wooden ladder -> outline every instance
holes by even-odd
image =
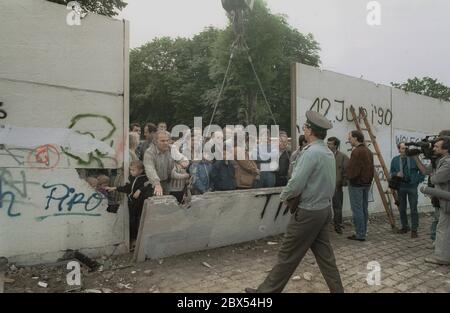
[[[380,149],[374,134],[367,118],[367,114],[363,108],[359,108],[359,115],[357,115],[353,106],[351,106],[350,109],[354,122],[358,131],[362,132],[366,131],[369,135],[370,139],[365,141],[367,143],[371,143],[376,151],[371,153],[378,158],[379,165],[374,165],[375,168],[382,168],[382,169],[387,180],[390,176],[388,171]],[[385,191],[381,183],[380,177],[375,172],[374,178],[385,210],[387,214],[388,219],[393,231],[396,232],[395,218],[393,214],[392,205],[393,202],[391,196],[395,199],[396,195],[391,192],[389,188]],[[362,128],[360,124],[360,120],[362,120],[364,124],[364,128]]]

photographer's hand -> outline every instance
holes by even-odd
[[[431,171],[427,170],[427,169],[423,163],[421,161],[417,155],[412,158],[414,159],[419,170],[422,174],[426,175],[431,173]]]

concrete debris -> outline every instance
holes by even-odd
[[[130,268],[134,266],[135,265],[122,265],[112,268],[112,270],[117,270],[121,269]]]
[[[307,272],[306,271],[303,275],[304,279],[308,281],[311,281],[313,276],[311,273]]]
[[[294,281],[302,280],[301,279],[301,277],[299,276],[295,276],[291,279]]]
[[[88,270],[90,271],[97,271],[101,266],[101,264],[78,251],[71,250],[67,250],[62,259],[63,260],[76,259],[90,269]]]
[[[157,286],[155,285],[153,285],[149,290],[149,292],[154,293],[158,293],[159,291]]]
[[[129,284],[117,283],[117,287],[121,289],[127,289],[131,290],[132,289],[131,284]]]
[[[131,274],[136,274],[138,272],[134,271],[131,271]]]
[[[212,268],[212,266],[206,262],[202,262],[202,263],[205,267]]]
[[[97,289],[88,289],[84,290],[84,293],[102,293],[102,291]]]
[[[113,290],[108,288],[103,288],[101,289],[103,293],[113,293]]]
[[[165,260],[162,259],[158,260],[159,265],[162,265],[164,261]]]
[[[153,274],[153,271],[151,270],[146,270],[145,269],[144,274],[149,275],[149,276]]]
[[[10,267],[10,271],[14,272],[15,271],[18,269],[13,263]]]
[[[104,273],[103,276],[106,280],[108,280],[112,279],[113,275],[114,277],[114,272],[110,272],[108,273]]]
[[[38,287],[39,286],[43,288],[47,288],[48,286],[48,284],[44,282],[39,281],[38,283]]]
[[[269,245],[276,245],[279,243],[277,242],[270,241],[266,243]]]
[[[112,267],[112,261],[110,260],[106,260],[103,262],[102,269],[104,271],[106,271],[111,269]]]
[[[446,275],[440,272],[438,272],[434,270],[431,272],[431,273],[435,274],[439,276],[444,276]]]
[[[69,288],[65,290],[65,293],[68,293],[81,290],[81,286],[70,286]]]

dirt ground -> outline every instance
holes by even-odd
[[[181,293],[232,292],[242,292],[247,287],[257,287],[264,279],[276,261],[278,249],[282,241],[282,236],[276,236],[255,241],[209,250],[171,257],[161,260],[150,260],[136,264],[132,262],[132,254],[101,258],[96,261],[102,265],[97,271],[90,271],[86,265],[81,265],[81,287],[67,286],[66,277],[71,270],[67,270],[67,261],[50,265],[18,268],[14,265],[10,265],[6,275],[5,293],[21,292],[38,293],[71,292],[102,293],[166,293],[177,292]],[[370,217],[368,240],[364,242],[355,242],[345,238],[353,232],[350,221],[346,222],[343,236],[336,234],[330,224],[330,234],[338,266],[346,292],[450,292],[450,267],[428,264],[423,261],[425,257],[432,255],[433,251],[430,247],[429,231],[432,218],[428,213],[420,216],[419,238],[413,240],[409,234],[394,234],[384,217]],[[309,251],[286,287],[285,292],[329,292],[312,254]],[[380,264],[381,281],[380,285],[371,285],[367,283],[368,265],[372,260]]]

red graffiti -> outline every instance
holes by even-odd
[[[60,154],[58,150],[55,146],[47,144],[48,145],[43,145],[36,148],[29,153],[27,160],[29,164],[36,168],[44,168],[48,169],[55,168],[59,164],[60,158]],[[32,165],[39,164],[39,166],[34,166]]]

